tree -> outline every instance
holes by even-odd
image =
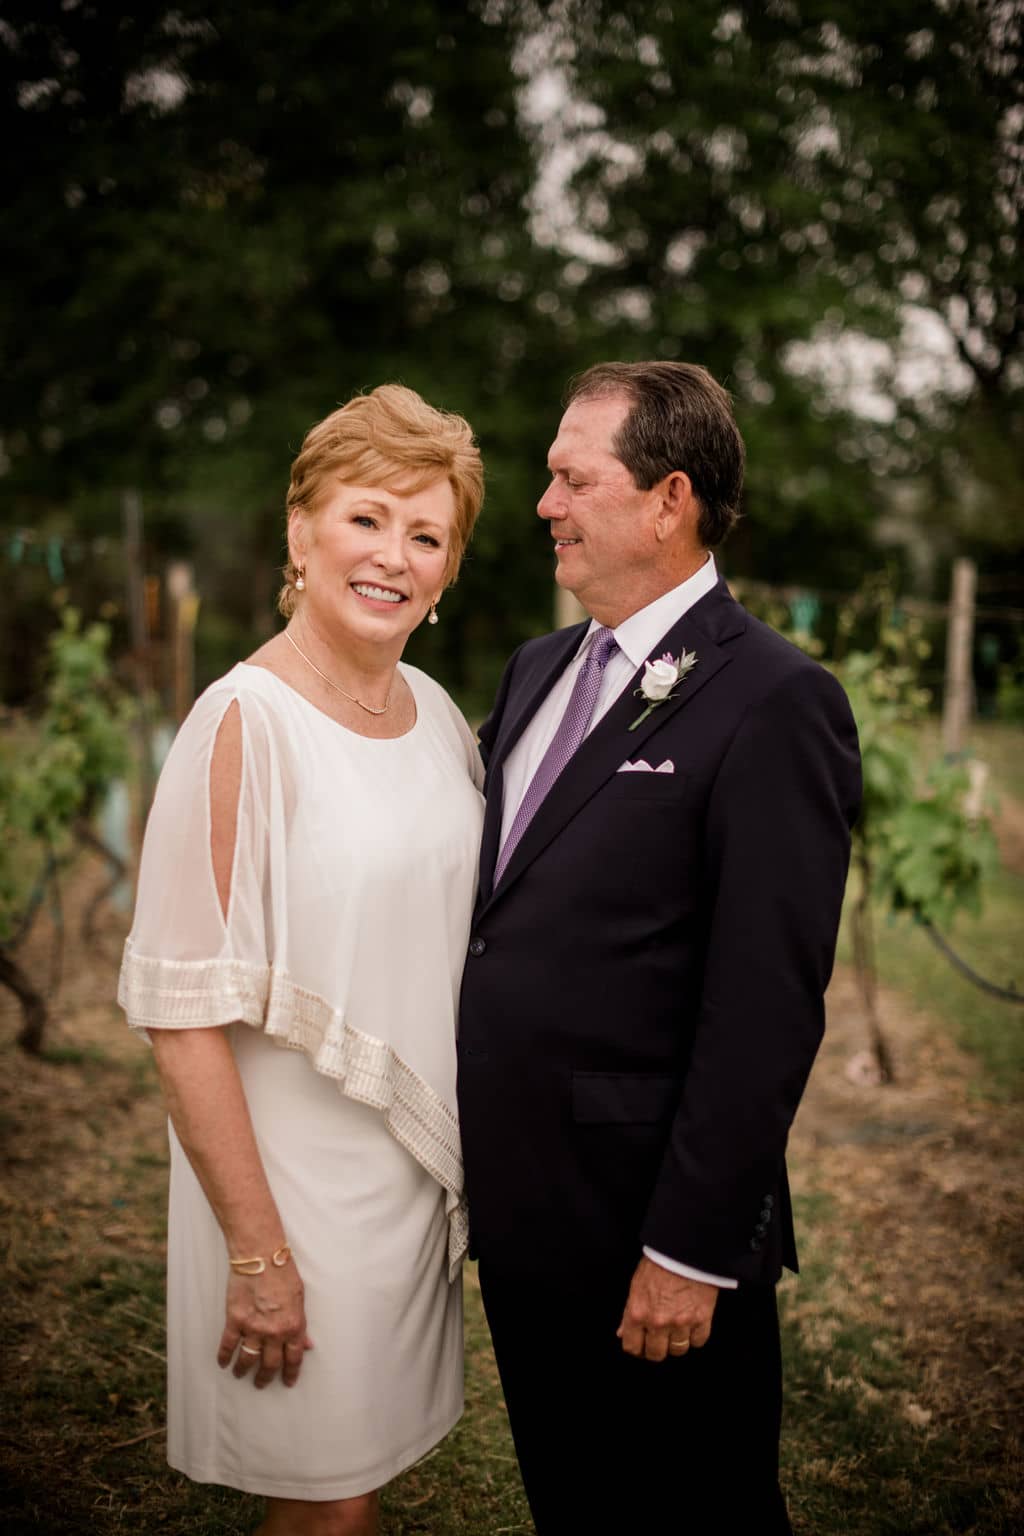
[[[651,0],[567,0],[547,13],[544,67],[560,70],[564,102],[557,133],[559,152],[575,160],[564,224],[548,229],[569,255],[583,347],[592,354],[679,355],[702,361],[732,386],[750,451],[749,518],[731,555],[740,568],[852,587],[871,556],[867,536],[892,481],[923,482],[933,514],[1005,546],[1019,545],[1020,444],[1024,398],[1024,260],[1020,235],[1024,201],[1022,12],[1012,0],[896,0],[881,7],[852,0],[695,0],[684,8]],[[941,318],[960,358],[922,404],[895,355],[883,348],[875,419],[857,419],[825,390],[817,364],[852,335],[896,343],[910,306]]]
[[[357,388],[397,377],[470,416],[489,469],[488,503],[462,583],[445,601],[439,630],[415,637],[410,652],[482,704],[506,650],[549,620],[550,554],[532,513],[564,378],[599,357],[684,356],[703,361],[732,387],[749,451],[747,514],[727,552],[729,570],[852,590],[877,558],[874,528],[900,492],[973,551],[1019,548],[1022,340],[1020,8],[1011,0],[829,0],[554,0],[301,0],[286,9],[267,0],[10,1],[0,24],[0,125],[19,154],[0,246],[9,285],[0,299],[1,534],[21,526],[62,537],[117,534],[120,487],[143,491],[151,562],[188,552],[200,568],[199,681],[228,666],[270,622],[287,465],[307,425]],[[5,606],[6,693],[27,694],[42,640],[42,569],[19,566],[15,600]],[[938,315],[961,356],[921,401],[892,351],[909,316]],[[821,363],[869,337],[881,345],[875,420],[856,414]],[[117,594],[115,561],[75,598],[90,611]]]
[[[10,365],[0,383],[0,428],[6,448],[9,504],[20,521],[89,533],[116,531],[116,488],[131,483],[144,491],[150,540],[163,550],[195,552],[204,596],[199,638],[217,669],[270,618],[275,566],[283,556],[283,505],[288,465],[307,426],[354,391],[391,377],[419,388],[434,403],[466,412],[481,437],[490,470],[490,505],[461,591],[444,603],[442,671],[454,682],[472,683],[474,656],[502,650],[541,623],[548,600],[541,541],[530,529],[540,412],[551,413],[531,381],[564,372],[559,329],[546,314],[542,296],[552,260],[530,242],[523,205],[533,176],[529,147],[517,136],[512,24],[485,7],[444,0],[300,0],[295,4],[139,0],[130,7],[15,0],[0,31],[0,113],[8,141],[19,143],[19,179],[0,239],[12,286],[0,312],[0,333]]]

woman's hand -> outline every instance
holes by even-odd
[[[173,1125],[223,1233],[229,1254],[275,1255],[286,1247],[284,1225],[267,1181],[227,1029],[223,1027],[153,1030],[153,1048]],[[297,1382],[306,1348],[313,1348],[306,1332],[303,1282],[293,1257],[277,1266],[270,1260],[261,1275],[230,1273],[227,1292],[226,1320],[216,1358],[223,1369],[234,1363],[234,1374],[240,1378],[254,1371],[254,1385],[264,1388],[279,1374],[287,1387]]]
[[[280,1372],[283,1383],[290,1388],[297,1382],[305,1353],[313,1344],[307,1333],[304,1306],[304,1288],[293,1258],[284,1268],[269,1267],[262,1275],[254,1276],[231,1273],[228,1282],[226,1304],[226,1321],[217,1356],[219,1366],[224,1369],[234,1360],[233,1375],[242,1378],[255,1368],[254,1385],[259,1389],[266,1387]]]

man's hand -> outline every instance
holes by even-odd
[[[684,1355],[690,1347],[702,1347],[708,1340],[719,1288],[675,1274],[643,1256],[633,1276],[622,1320],[617,1330],[624,1352],[653,1361],[662,1361],[668,1356],[675,1358]]]

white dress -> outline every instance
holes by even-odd
[[[313,1347],[292,1390],[276,1381],[261,1393],[216,1365],[228,1272],[224,1237],[172,1129],[168,1272],[168,1460],[192,1478],[271,1496],[320,1500],[354,1496],[382,1485],[438,1442],[462,1414],[461,1267],[466,1231],[455,1101],[455,1014],[473,900],[482,811],[480,759],[466,723],[441,688],[415,667],[400,668],[416,699],[417,723],[400,739],[369,739],[345,729],[266,669],[241,663],[202,695],[176,737],[159,783],[144,842],[135,915],[122,966],[119,999],[133,1028],[231,1025],[230,1034],[266,1172],[306,1289],[306,1316]],[[209,773],[216,733],[233,700],[241,708],[243,764],[228,918],[218,901],[210,853]]]

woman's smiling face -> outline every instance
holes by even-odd
[[[384,488],[342,484],[312,514],[296,508],[289,521],[289,542],[292,559],[304,575],[305,587],[302,603],[304,617],[324,638],[340,644],[347,638],[363,643],[403,643],[443,592],[455,507],[453,490],[446,478],[409,495]]]

